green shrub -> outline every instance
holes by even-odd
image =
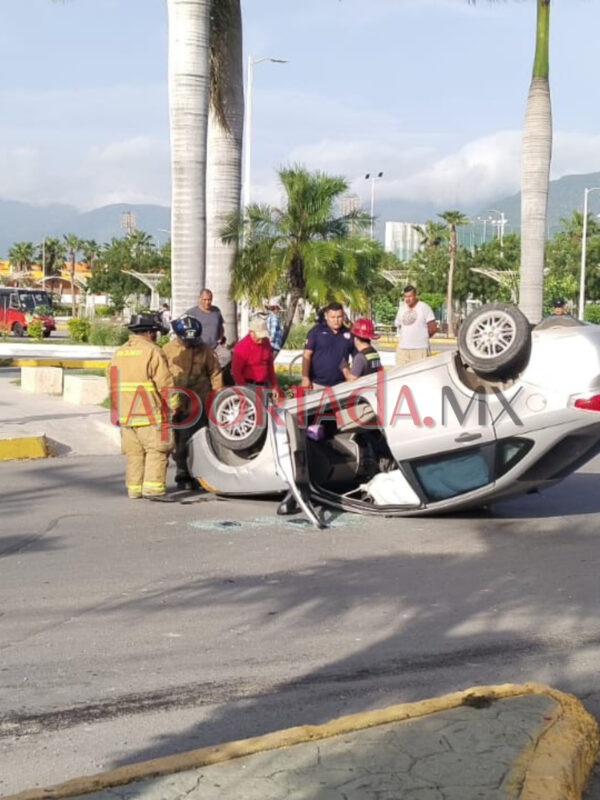
[[[109,317],[115,315],[115,310],[113,306],[107,305],[96,305],[94,309],[94,315],[97,317]]]
[[[307,334],[310,329],[313,325],[309,323],[304,323],[298,324],[292,326],[289,334],[283,346],[286,349],[302,349],[304,346]]]
[[[117,346],[124,343],[127,339],[129,334],[127,330],[120,325],[111,323],[106,320],[101,322],[92,322],[89,331],[88,342],[93,345],[100,346]]]
[[[88,320],[76,318],[72,318],[66,321],[71,341],[78,343],[88,343],[90,331],[91,326]]]
[[[584,317],[585,321],[595,324],[600,324],[600,304],[595,304],[591,305],[586,305],[584,311]]]
[[[158,338],[156,343],[157,343],[159,347],[162,347],[169,342],[171,338],[169,334],[166,334],[162,335]]]
[[[43,337],[43,325],[41,320],[35,319],[28,323],[27,328],[27,332],[29,337],[34,339],[37,341],[42,341]]]
[[[62,304],[58,302],[53,302],[52,310],[53,316],[71,316],[72,309],[70,305]]]

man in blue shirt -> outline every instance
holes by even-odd
[[[270,342],[274,358],[275,358],[281,349],[283,337],[283,328],[279,316],[281,308],[278,299],[274,297],[268,300],[266,306],[268,313],[266,319],[266,323]]]
[[[314,326],[308,333],[303,353],[301,386],[306,389],[316,389],[326,386],[332,386],[345,381],[341,365],[347,362],[354,349],[350,330],[344,326],[344,313],[342,305],[336,302],[331,302],[325,309],[325,322]]]

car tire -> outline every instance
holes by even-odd
[[[248,450],[258,444],[265,435],[266,431],[265,422],[265,411],[260,402],[260,395],[257,389],[245,386],[239,387],[224,387],[215,394],[211,406],[209,417],[209,427],[211,438],[220,445],[232,451]]]
[[[12,327],[12,332],[13,336],[21,338],[26,335],[25,329],[19,322],[15,322]]]
[[[466,318],[459,329],[458,346],[461,359],[480,376],[488,378],[492,377],[505,379],[513,377],[520,373],[528,361],[531,349],[531,325],[523,313],[514,305],[507,303],[489,303],[477,309]]]
[[[44,329],[43,332],[43,337],[45,338],[49,338],[51,334],[51,330],[49,329]]]

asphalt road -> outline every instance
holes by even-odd
[[[121,457],[103,456],[0,464],[0,795],[130,762],[306,722],[318,723],[341,714],[448,692],[480,683],[537,680],[576,693],[600,719],[600,633],[598,624],[600,549],[599,459],[546,495],[531,496],[497,506],[491,514],[434,519],[375,520],[342,516],[325,532],[274,518],[275,501],[204,501],[170,504],[130,501],[123,496]]]

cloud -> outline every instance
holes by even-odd
[[[290,149],[288,161],[301,163],[311,170],[317,169],[346,176],[354,191],[367,203],[370,186],[363,176],[368,171],[384,171],[384,176],[377,186],[377,197],[456,207],[472,207],[516,193],[520,190],[521,130],[506,130],[475,139],[444,154],[448,143],[432,140],[423,144],[423,137],[407,136],[396,138],[335,140],[327,139]],[[555,134],[551,178],[556,179],[564,175],[600,171],[600,135],[560,131]],[[258,202],[280,202],[280,190],[273,175],[265,171],[257,175],[252,194]]]
[[[116,202],[156,203],[168,205],[170,201],[170,171],[168,142],[148,137],[133,137],[111,142],[103,146],[85,147],[76,152],[58,151],[52,147],[19,147],[0,151],[0,172],[3,176],[2,196],[7,199],[43,204],[58,202],[70,204],[82,209],[89,209]]]

